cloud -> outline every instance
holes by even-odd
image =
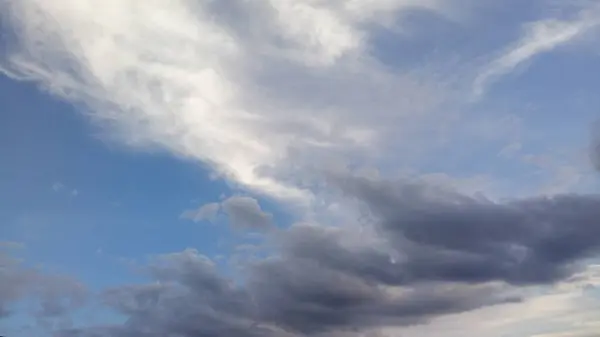
[[[77,281],[61,275],[53,274],[23,265],[18,259],[0,247],[0,291],[0,320],[10,318],[18,304],[25,300],[30,301],[34,304],[31,312],[39,322],[60,318],[85,304],[87,296],[87,289]]]
[[[183,336],[203,335],[208,336],[220,336],[225,333],[229,336],[265,336],[274,335],[269,328],[257,326],[253,314],[252,303],[247,293],[219,275],[211,261],[194,250],[190,249],[182,252],[158,257],[148,266],[148,271],[159,283],[144,285],[119,287],[107,290],[102,296],[105,303],[129,318],[127,325],[99,328],[64,331],[57,336],[157,336],[169,334],[177,334]]]
[[[233,227],[240,228],[260,230],[264,230],[268,228],[272,225],[272,215],[262,210],[257,200],[251,197],[243,196],[233,196],[222,202],[223,209]]]
[[[528,284],[551,283],[568,276],[578,267],[577,262],[600,253],[600,226],[597,221],[600,195],[558,195],[551,197],[537,197],[502,203],[498,203],[478,197],[471,197],[447,190],[420,184],[391,183],[387,180],[352,179],[340,179],[337,183],[350,196],[355,198],[371,212],[391,251],[398,256],[398,268],[387,268],[385,255],[372,253],[372,259],[365,263],[372,268],[370,272],[392,284],[409,284],[413,282],[437,280],[467,282],[502,281],[512,284]],[[322,263],[332,263],[338,268],[361,272],[360,264],[351,264],[357,259],[349,255],[344,258],[329,259],[330,254],[318,257]],[[308,254],[319,254],[315,248],[306,250]],[[321,243],[321,247],[336,247]]]
[[[56,182],[52,184],[52,189],[53,191],[58,193],[69,189],[66,185],[59,181]],[[71,190],[66,193],[69,193],[72,197],[76,197],[79,195],[79,191],[76,189],[70,189]]]
[[[269,229],[272,225],[273,218],[272,214],[263,211],[258,201],[254,198],[247,196],[233,196],[228,198],[220,203],[211,203],[205,204],[196,210],[187,210],[182,213],[180,217],[185,219],[189,219],[196,222],[204,220],[215,221],[221,209],[225,216],[226,215],[230,226],[236,229],[257,230],[264,230]]]
[[[521,143],[517,141],[515,141],[508,144],[499,151],[498,155],[499,157],[508,158],[512,157],[520,151],[522,147]]]
[[[425,285],[401,288],[388,287],[376,280],[371,279],[366,275],[354,275],[323,266],[316,261],[288,257],[282,260],[268,261],[259,265],[250,278],[250,288],[261,317],[266,320],[289,331],[308,335],[327,332],[364,331],[374,327],[389,326],[403,326],[426,323],[432,318],[441,315],[471,310],[484,306],[517,300],[508,296],[503,297],[501,287],[464,287],[458,286],[438,287]]]
[[[322,268],[315,264],[305,264],[300,261],[266,261],[253,268],[251,279],[241,288],[219,275],[211,261],[194,250],[189,249],[182,252],[159,257],[148,266],[147,271],[158,283],[113,288],[105,291],[102,297],[107,305],[128,317],[128,323],[107,328],[103,335],[100,328],[76,329],[61,332],[56,336],[157,336],[170,333],[185,336],[201,335],[206,336],[298,336],[311,333],[351,329],[380,324],[412,324],[434,314],[465,310],[483,305],[489,300],[489,291],[454,288],[450,290],[415,289],[406,293],[386,291],[363,280]]]
[[[61,182],[56,182],[52,185],[52,189],[56,192],[59,192],[61,190],[65,187]]]
[[[375,230],[371,233],[358,233],[348,226],[330,226],[299,224],[273,234],[275,255],[244,265],[244,273],[240,282],[232,282],[219,273],[211,260],[192,249],[154,258],[145,270],[158,283],[114,288],[105,294],[107,304],[129,317],[128,324],[110,328],[108,335],[131,336],[177,333],[183,336],[205,335],[262,336],[281,335],[284,331],[291,336],[330,336],[366,332],[384,328],[408,329],[412,326],[495,307],[504,307],[509,310],[529,305],[557,300],[577,290],[596,286],[595,268],[587,267],[585,261],[600,252],[600,228],[598,224],[600,195],[559,195],[552,198],[530,198],[499,203],[422,183],[406,183],[370,177],[332,176],[329,187],[343,190],[347,199],[356,201],[371,212]],[[93,329],[70,332],[64,336],[94,336]],[[535,296],[554,288],[544,300]],[[558,312],[568,302],[556,302]],[[545,317],[540,309],[534,313]]]
[[[220,208],[220,203],[209,203],[203,205],[199,208],[195,210],[187,210],[183,212],[180,216],[180,218],[192,220],[196,222],[207,220],[214,221]]]
[[[591,163],[596,170],[600,171],[600,122],[596,122],[593,126],[591,132],[591,138],[589,151]]]
[[[435,11],[442,10],[437,1],[382,1],[317,2],[305,0],[252,2],[230,1],[222,3],[180,0],[167,2],[150,1],[141,6],[134,0],[104,2],[101,11],[93,0],[56,0],[2,1],[2,14],[15,33],[15,44],[10,44],[1,66],[16,78],[33,80],[50,92],[87,109],[94,120],[105,126],[110,136],[131,146],[166,150],[178,156],[207,164],[231,181],[265,194],[286,199],[311,201],[311,192],[292,183],[289,176],[319,157],[328,158],[335,154],[367,153],[384,139],[399,136],[398,127],[409,130],[449,97],[443,86],[444,81],[426,70],[422,72],[416,68],[402,75],[391,73],[369,55],[367,40],[372,29],[383,17],[416,9]]]
[[[468,333],[475,335],[492,337],[509,336],[551,336],[572,335],[576,336],[585,335],[595,336],[599,322],[600,303],[594,298],[594,294],[590,284],[598,285],[598,265],[591,265],[576,276],[558,283],[550,288],[531,293],[523,302],[488,307],[477,310],[439,318],[434,324],[415,326],[397,329],[383,329],[381,336],[432,337],[438,336],[461,337]]]
[[[473,92],[476,97],[483,95],[488,87],[501,77],[510,73],[528,61],[541,54],[552,51],[566,44],[587,33],[600,24],[600,9],[595,3],[585,5],[580,11],[576,18],[568,20],[550,19],[544,19],[530,23],[525,26],[525,32],[520,40],[506,50],[499,56],[493,60],[479,73],[474,82],[473,88]]]

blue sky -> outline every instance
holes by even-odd
[[[600,7],[596,1],[491,1],[459,0],[237,1],[223,2],[107,0],[8,0],[0,2],[0,159],[0,277],[10,281],[0,286],[0,335],[79,336],[154,336],[172,332],[177,337],[232,335],[239,336],[363,336],[372,332],[387,336],[461,336],[468,332],[483,336],[594,337],[599,330],[600,243],[583,240],[599,232],[594,215],[600,185],[589,152],[600,105],[597,40],[600,27]],[[489,209],[510,228],[523,213],[523,236],[532,235],[531,241],[499,241],[489,261],[521,249],[549,272],[532,279],[521,259],[510,273],[471,280],[451,277],[428,279],[396,283],[376,273],[379,253],[390,257],[389,273],[404,273],[412,264],[396,264],[396,257],[426,261],[409,247],[440,236],[444,246],[466,254],[481,239],[480,227],[494,233],[495,217],[485,218]],[[446,286],[465,296],[443,309],[419,314],[393,306],[414,298],[360,306],[338,307],[315,298],[378,292],[384,288],[390,299],[405,290],[439,294],[440,298],[416,300],[415,304],[448,300]],[[438,215],[459,204],[466,215],[448,225],[464,231],[472,217],[478,221],[458,248]],[[402,205],[422,205],[423,227],[433,230],[421,239],[411,238],[409,210]],[[193,296],[230,288],[218,297],[201,297],[219,319],[192,305]],[[475,293],[489,288],[494,298],[478,303]],[[235,311],[231,303],[247,306],[246,297],[253,299],[254,309]],[[350,272],[341,253],[352,255],[351,265],[366,265]],[[330,307],[348,316],[323,319]],[[326,307],[318,314],[292,302]],[[189,317],[211,328],[197,328],[180,317]],[[490,275],[479,265],[469,275]],[[304,262],[315,258],[320,269],[315,271]],[[163,299],[144,303],[141,293]],[[521,298],[518,302],[504,300],[512,295]],[[151,320],[147,331],[138,327]]]

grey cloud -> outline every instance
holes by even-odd
[[[272,215],[262,210],[257,200],[253,198],[245,196],[233,196],[222,203],[224,212],[227,214],[232,225],[237,228],[247,229],[262,230],[269,228],[272,224]]]
[[[310,260],[288,256],[269,259],[249,267],[249,273],[243,286],[237,285],[220,275],[211,261],[194,250],[189,249],[183,252],[159,257],[150,264],[147,270],[157,283],[144,285],[130,285],[106,290],[102,296],[104,303],[130,318],[126,324],[119,326],[60,331],[57,335],[62,337],[73,336],[88,337],[121,336],[126,337],[171,335],[184,337],[201,336],[303,336],[344,332],[385,325],[393,326],[423,323],[428,319],[437,315],[458,312],[509,300],[500,296],[490,296],[490,289],[447,289],[424,285],[411,288],[386,290],[381,288],[381,284],[322,266]]]
[[[87,299],[87,290],[83,285],[69,278],[22,265],[19,260],[7,252],[0,250],[0,320],[9,319],[16,312],[12,311],[23,299],[34,305],[31,312],[39,328],[44,329],[51,328],[55,323],[62,324],[68,321],[68,314],[84,305]]]
[[[256,230],[266,230],[272,226],[272,214],[263,211],[257,200],[251,197],[245,196],[233,196],[220,203],[209,203],[202,206],[196,210],[188,210],[183,212],[180,217],[185,219],[189,219],[196,222],[204,220],[214,221],[220,210],[227,216],[230,225],[235,229]]]
[[[130,318],[125,325],[64,331],[62,336],[179,336],[329,336],[359,333],[378,328],[422,324],[436,317],[519,300],[522,285],[546,285],[574,276],[580,262],[600,252],[600,195],[561,195],[551,198],[533,198],[500,203],[473,197],[419,183],[403,183],[375,179],[337,176],[329,182],[367,207],[376,221],[378,246],[347,241],[348,229],[298,225],[276,234],[277,255],[245,266],[243,279],[233,282],[220,273],[211,260],[190,249],[183,252],[155,257],[146,270],[156,283],[145,285],[130,285],[107,290],[103,295],[104,303]]]
[[[40,308],[37,314],[42,317],[58,317],[68,313],[72,310],[80,307],[85,304],[87,296],[87,290],[83,285],[67,277],[54,275],[40,277],[38,273],[38,278],[36,288],[33,292],[37,293],[40,299]]]
[[[423,285],[406,288],[395,288],[385,289],[381,283],[369,280],[361,275],[353,275],[335,270],[322,265],[317,261],[289,258],[265,262],[254,271],[248,286],[253,295],[260,317],[287,330],[309,335],[326,332],[345,331],[361,331],[370,327],[401,326],[426,323],[430,318],[440,315],[466,311],[483,306],[517,300],[516,298],[502,295],[502,289],[491,288],[484,291],[480,289],[468,288],[450,290],[429,285]]]
[[[382,277],[392,284],[405,284],[433,280],[477,283],[491,281],[502,281],[514,284],[529,284],[550,283],[571,275],[580,260],[590,257],[600,252],[600,195],[560,195],[553,197],[540,197],[501,203],[471,197],[418,184],[406,184],[355,178],[338,181],[346,193],[367,206],[379,223],[379,227],[391,248],[404,258],[395,268],[372,268],[383,261],[382,255],[373,251],[360,256],[370,256],[371,272]],[[334,266],[347,269],[357,269],[347,263],[354,258],[342,250],[335,260],[325,258]],[[320,254],[307,248],[314,255]]]
[[[108,289],[102,295],[105,304],[130,318],[125,325],[106,327],[94,327],[86,329],[72,329],[59,332],[56,336],[66,337],[71,336],[91,337],[118,336],[126,337],[141,336],[153,337],[157,336],[204,336],[208,337],[215,336],[247,337],[252,336],[275,336],[270,329],[257,324],[251,298],[245,289],[239,287],[219,274],[211,261],[194,250],[189,249],[182,252],[156,257],[148,267],[147,271],[157,283],[145,285],[131,285]]]
[[[592,130],[590,146],[590,158],[593,165],[595,169],[600,171],[600,121],[594,123]]]

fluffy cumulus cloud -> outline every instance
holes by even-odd
[[[594,35],[600,20],[600,10],[596,1],[533,1],[531,12],[496,21],[494,11],[501,12],[496,1],[446,0],[248,0],[145,0],[0,0],[0,18],[8,30],[0,71],[15,80],[32,81],[49,92],[76,105],[106,132],[106,137],[131,147],[166,151],[182,159],[199,162],[242,191],[238,195],[183,212],[180,217],[194,221],[217,221],[222,214],[234,229],[259,231],[268,254],[236,267],[242,270],[230,278],[214,260],[191,248],[178,253],[154,256],[142,269],[149,283],[117,286],[102,291],[95,299],[127,320],[123,323],[54,329],[56,337],[337,336],[460,336],[476,332],[484,336],[598,336],[598,270],[595,260],[600,254],[600,195],[592,194],[556,193],[503,200],[478,193],[488,178],[455,178],[445,173],[418,174],[418,179],[406,179],[401,169],[439,157],[439,149],[453,149],[449,157],[465,158],[464,146],[500,139],[507,141],[494,152],[507,160],[527,150],[513,117],[508,131],[495,121],[468,114],[493,90],[492,84],[543,54],[568,46],[577,48]],[[81,291],[75,283],[16,265],[11,258],[0,256],[0,319],[10,313],[10,305],[26,294],[40,294],[42,315],[61,315],[71,310]],[[267,197],[289,207],[298,221],[290,227],[280,226],[255,197]],[[433,50],[415,60],[410,51],[436,44],[449,53],[440,58]],[[484,22],[512,35],[512,42],[489,32]],[[592,161],[599,167],[598,137],[592,137]],[[448,42],[469,39],[463,56]],[[384,34],[389,34],[387,50],[377,44]],[[489,44],[500,42],[491,52]]]

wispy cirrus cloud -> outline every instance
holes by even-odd
[[[473,90],[474,97],[479,97],[484,94],[488,87],[500,78],[510,73],[533,58],[539,55],[553,50],[571,42],[594,29],[600,24],[600,8],[596,3],[580,2],[583,8],[579,12],[574,19],[544,19],[537,21],[527,23],[524,27],[524,32],[522,37],[516,43],[505,50],[496,58],[491,61],[477,76],[474,81]]]

